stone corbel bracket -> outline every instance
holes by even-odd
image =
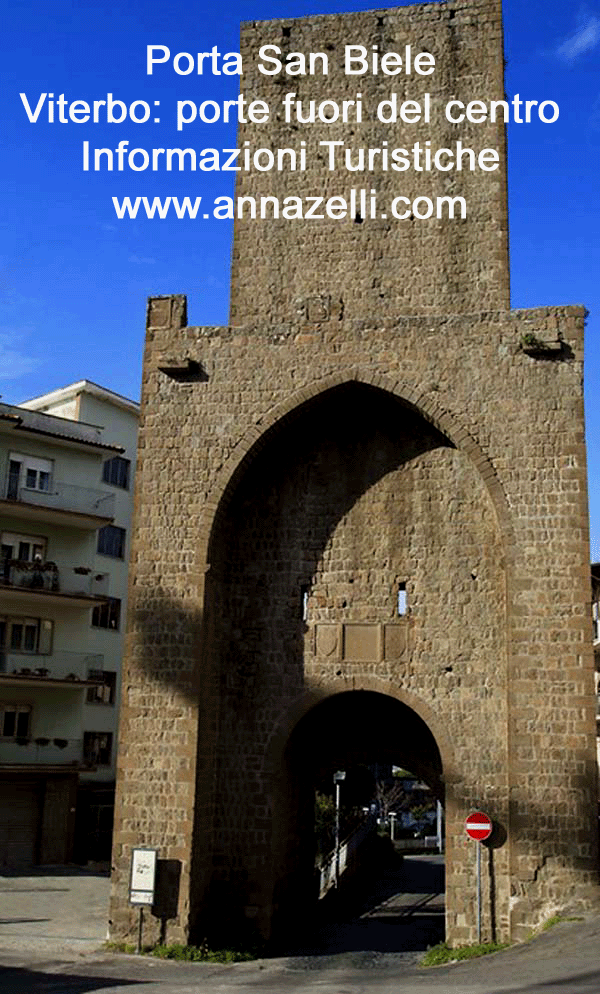
[[[182,360],[167,358],[160,359],[158,365],[158,369],[168,377],[177,382],[206,382],[209,378],[207,372],[199,361],[188,357]]]

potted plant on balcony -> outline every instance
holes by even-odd
[[[51,591],[55,592],[59,591],[60,587],[59,582],[59,573],[58,568],[54,562],[50,562],[46,564],[46,568],[50,570],[51,573],[50,586]]]
[[[32,565],[32,576],[30,584],[31,588],[40,589],[45,586],[43,573],[44,571],[44,565],[40,556],[37,555]]]

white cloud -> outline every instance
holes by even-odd
[[[128,261],[131,263],[141,265],[150,265],[156,263],[156,259],[151,257],[146,257],[134,255],[130,255]]]
[[[588,15],[585,19],[581,21],[579,28],[570,36],[557,48],[556,52],[559,57],[565,61],[569,62],[573,62],[578,58],[591,50],[600,44],[600,18],[595,15]]]
[[[13,380],[29,374],[40,365],[40,360],[20,348],[25,335],[11,331],[0,331],[0,380]]]

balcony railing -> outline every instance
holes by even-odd
[[[95,573],[88,567],[64,567],[59,570],[54,562],[28,562],[17,560],[4,560],[0,574],[0,585],[35,591],[57,593],[90,597],[96,596],[101,597],[106,595],[108,587],[108,575]]]
[[[7,765],[53,765],[68,766],[72,768],[80,768],[84,766],[83,759],[83,740],[40,735],[35,738],[30,737],[2,742],[2,759],[0,766]]]
[[[107,492],[56,481],[52,481],[48,491],[32,489],[20,485],[13,479],[9,478],[6,495],[6,499],[46,509],[65,511],[98,517],[111,520],[114,516],[115,495]]]
[[[102,654],[73,652],[58,650],[49,654],[18,652],[0,648],[0,683],[3,676],[10,676],[25,682],[29,680],[63,680],[77,683],[91,679],[100,682],[104,664],[104,658]]]

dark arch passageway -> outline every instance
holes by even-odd
[[[434,799],[444,801],[442,760],[434,736],[419,714],[394,696],[370,691],[355,690],[334,694],[311,708],[298,722],[289,737],[283,758],[282,780],[288,787],[287,853],[283,863],[286,879],[281,881],[280,907],[282,927],[279,940],[285,948],[314,955],[349,951],[400,952],[423,949],[444,938],[444,888],[443,857],[412,854],[402,857],[385,836],[372,836],[363,846],[357,872],[350,882],[342,879],[338,894],[331,892],[321,901],[315,886],[315,791],[331,791],[334,770],[346,771],[342,796],[350,809],[367,803],[375,797],[377,769],[382,777],[395,766],[409,770],[430,787]],[[304,910],[306,927],[299,927],[299,908]]]

